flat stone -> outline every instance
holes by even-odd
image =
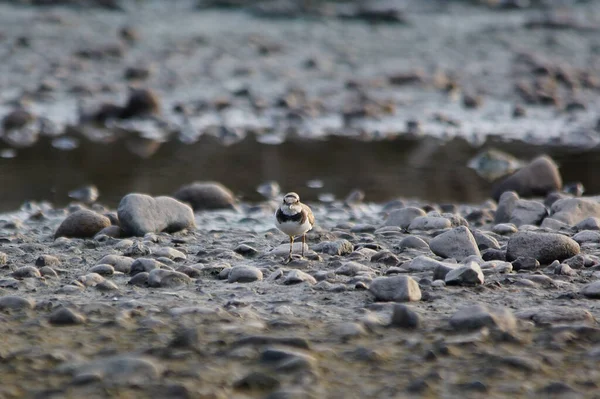
[[[332,241],[328,241],[317,244],[313,248],[316,252],[320,252],[331,255],[335,255],[342,256],[347,255],[353,252],[354,248],[351,242],[347,240],[343,239],[342,240]]]
[[[452,222],[448,219],[443,217],[429,216],[419,216],[414,219],[411,223],[408,228],[409,231],[420,231],[437,230],[441,230],[452,227]]]
[[[105,264],[112,265],[115,270],[125,274],[129,274],[131,270],[131,267],[135,260],[133,258],[117,255],[106,255],[97,262],[97,264]]]
[[[394,276],[392,277],[379,277],[373,280],[369,288],[369,290],[375,297],[377,301],[392,301],[396,302],[419,301],[421,298],[421,291],[417,282],[412,278],[408,276]]]
[[[412,249],[429,250],[429,245],[426,241],[421,238],[417,236],[412,235],[402,239],[398,244],[398,248],[402,250],[407,249]]]
[[[492,231],[497,234],[502,235],[507,235],[512,234],[518,232],[518,229],[514,224],[510,223],[502,223],[494,226],[493,225]]]
[[[341,266],[337,268],[334,272],[339,275],[354,276],[362,272],[372,272],[373,270],[369,267],[353,261],[349,261],[351,262],[346,262]]]
[[[594,282],[586,285],[581,289],[581,293],[585,296],[592,299],[600,299],[600,281],[596,281]]]
[[[464,307],[455,312],[450,319],[450,325],[457,330],[476,330],[484,327],[493,328],[497,328],[503,331],[510,331],[516,329],[516,318],[509,309],[502,308],[489,307],[477,304]]]
[[[596,231],[588,230],[584,230],[579,232],[572,236],[573,240],[580,244],[591,242],[596,243],[600,243],[600,232]]]

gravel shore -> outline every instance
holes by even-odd
[[[61,398],[65,397],[286,398],[503,397],[594,397],[597,390],[598,329],[595,299],[600,297],[597,275],[600,264],[600,205],[597,198],[582,198],[554,192],[543,199],[522,199],[512,191],[481,205],[439,205],[399,199],[385,204],[349,203],[311,204],[318,225],[309,233],[307,257],[283,264],[288,249],[287,238],[272,226],[277,201],[257,204],[234,203],[232,209],[198,210],[193,214],[187,206],[136,195],[121,203],[117,212],[97,204],[88,209],[79,203],[62,210],[30,202],[19,212],[5,216],[1,231],[0,308],[1,397]],[[163,210],[170,206],[181,207],[180,220],[170,214],[170,225],[188,218],[195,226],[171,234],[149,232],[139,237],[123,237],[120,228],[153,220],[158,227]],[[149,203],[135,216],[125,212],[133,200]],[[86,239],[63,236],[96,235]],[[209,204],[196,201],[195,208]]]

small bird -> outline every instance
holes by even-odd
[[[285,195],[282,202],[275,215],[275,224],[278,229],[286,234],[290,237],[290,249],[288,262],[292,260],[292,254],[294,239],[295,236],[302,235],[302,256],[304,256],[304,249],[306,238],[306,233],[313,228],[315,222],[313,213],[309,207],[301,202],[298,194],[294,192],[290,192]]]

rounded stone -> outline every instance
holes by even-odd
[[[53,312],[50,316],[49,320],[51,324],[59,326],[73,325],[85,323],[85,317],[71,309],[65,307],[61,307]]]
[[[243,283],[247,283],[262,280],[263,278],[263,273],[258,268],[251,266],[236,266],[231,268],[227,277],[229,283],[236,283],[234,282]]]
[[[580,247],[578,243],[570,238],[560,234],[525,231],[515,234],[509,239],[507,247],[507,261],[513,261],[520,257],[531,257],[536,259],[542,264],[549,264],[556,260],[561,261],[576,255],[580,252]]]
[[[214,182],[194,182],[194,183],[181,187],[174,195],[174,197],[183,202],[189,203],[195,211],[217,209],[232,209],[235,203],[235,198],[232,192],[220,183]]]
[[[101,230],[111,225],[110,221],[108,218],[93,211],[85,209],[81,209],[68,216],[60,225],[55,233],[54,238],[62,237],[75,238],[92,238]]]
[[[430,241],[429,245],[432,252],[439,256],[447,258],[454,258],[460,261],[471,255],[481,256],[475,239],[467,227],[461,226],[445,232],[437,236]]]

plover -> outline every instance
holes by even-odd
[[[301,202],[298,194],[294,192],[290,192],[285,195],[282,202],[275,215],[275,224],[278,229],[286,234],[290,237],[290,249],[288,262],[292,260],[292,254],[294,239],[295,236],[302,235],[302,256],[304,256],[304,249],[306,238],[306,233],[314,227],[314,216],[310,208]]]

